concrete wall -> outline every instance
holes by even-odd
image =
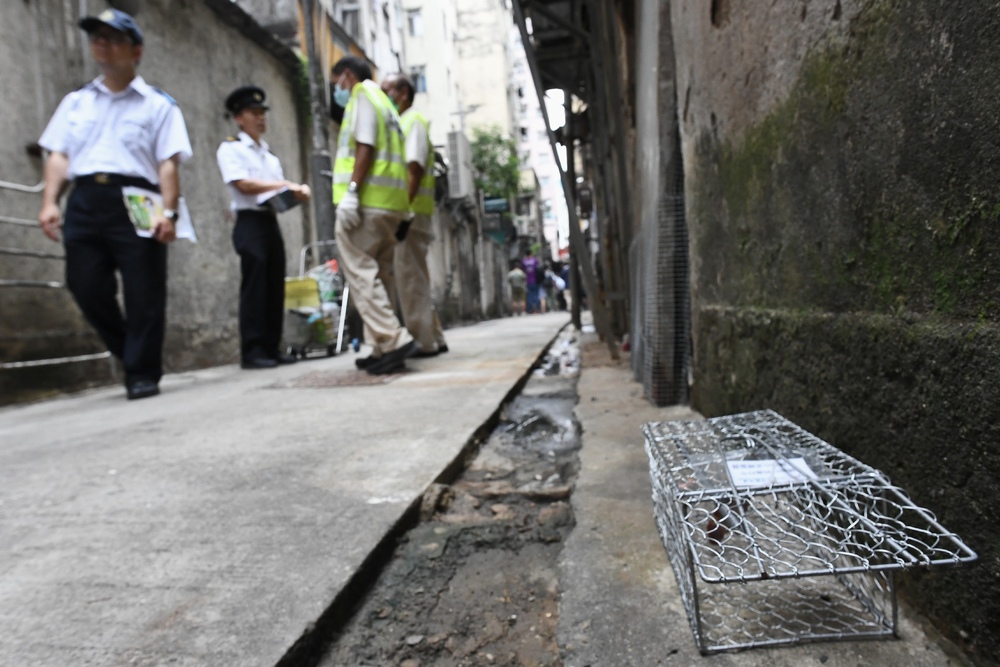
[[[403,3],[404,19],[407,11],[420,11],[422,20],[422,35],[411,36],[405,26],[403,30],[408,73],[416,67],[425,67],[427,91],[416,93],[414,107],[425,115],[430,122],[430,136],[433,145],[443,151],[447,148],[449,132],[459,129],[459,116],[455,114],[460,105],[458,94],[459,70],[456,52],[455,32],[457,25],[457,16],[455,4],[448,0],[407,0]]]
[[[1000,291],[1000,194],[1000,121],[994,38],[1000,25],[1000,2],[958,3],[941,0],[776,0],[765,5],[729,0],[675,0],[671,3],[693,280],[694,406],[708,416],[769,406],[871,465],[880,468],[979,552],[979,563],[966,567],[942,567],[901,577],[906,595],[984,665],[1000,660],[1000,490],[995,482],[1000,472]]]
[[[215,161],[217,145],[236,129],[224,116],[223,99],[236,86],[253,82],[267,89],[271,121],[266,139],[282,161],[287,178],[303,181],[301,135],[294,77],[287,65],[219,18],[206,2],[147,0],[137,18],[146,35],[146,47],[140,72],[146,80],[173,95],[183,111],[196,157],[181,167],[181,185],[195,221],[200,243],[177,242],[170,248],[166,368],[173,371],[236,361],[238,353],[237,308],[239,265],[230,240],[232,227],[228,197]],[[0,69],[0,86],[9,93],[0,100],[0,165],[0,180],[31,184],[40,181],[43,161],[26,153],[24,147],[36,141],[62,96],[96,75],[83,34],[76,25],[79,3],[75,0],[34,0],[0,4],[0,62],[15,64]],[[0,287],[0,359],[6,361],[52,357],[103,350],[65,291]],[[16,390],[19,399],[87,384],[105,383],[113,379],[108,362],[89,362],[40,370],[0,372],[0,402],[9,400]],[[62,261],[4,256],[0,278],[62,281]],[[37,228],[0,222],[0,246],[62,254],[61,246],[48,242]],[[40,196],[0,188],[0,216],[35,219],[40,203]],[[280,218],[291,270],[295,270],[304,227],[302,208]],[[97,13],[107,6],[104,2],[89,0],[89,13]],[[225,3],[218,3],[226,11],[239,11]]]
[[[463,106],[481,105],[465,117],[465,133],[470,134],[473,127],[499,126],[504,135],[513,136],[513,111],[510,86],[511,64],[508,50],[512,24],[511,9],[497,0],[461,0],[456,3],[458,28],[456,32],[458,64],[459,95]]]

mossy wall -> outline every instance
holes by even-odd
[[[884,472],[964,538],[981,556],[974,566],[937,568],[901,578],[908,598],[985,665],[1000,661],[1000,484],[1000,191],[1000,90],[995,43],[1000,25],[1000,2],[955,3],[944,0],[777,0],[766,9],[734,3],[674,0],[674,28],[689,35],[678,40],[677,52],[693,274],[694,406],[708,416],[770,407]]]

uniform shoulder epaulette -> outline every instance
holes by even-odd
[[[175,99],[167,93],[161,89],[152,85],[151,88],[164,97],[173,105],[178,105]]]
[[[227,142],[234,142],[238,141],[238,137],[230,135],[232,136],[227,136],[225,140]]]

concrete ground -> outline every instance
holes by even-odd
[[[409,362],[412,372],[374,386],[323,386],[371,376],[354,371],[353,354],[264,371],[243,371],[233,366],[166,376],[162,396],[128,403],[121,388],[109,388],[0,411],[0,665],[15,667],[105,665],[273,666],[318,618],[376,545],[494,412],[569,318],[564,313],[493,321],[447,331],[449,354]]]
[[[376,546],[427,487],[462,452],[470,438],[492,415],[567,320],[563,313],[494,321],[447,331],[451,353],[410,363],[414,371],[374,386],[330,386],[364,377],[353,370],[354,355],[310,361],[272,371],[242,371],[232,366],[166,377],[161,397],[129,403],[117,387],[0,411],[0,666],[154,665],[231,666],[275,665],[322,614]],[[730,665],[924,666],[961,664],[924,632],[921,619],[902,607],[901,640],[827,643],[702,657],[697,653],[667,558],[653,522],[648,469],[638,427],[645,421],[698,418],[686,408],[659,409],[646,404],[624,361],[613,363],[591,334],[584,350],[577,414],[583,429],[580,476],[572,499],[577,525],[565,544],[560,569],[559,641],[565,666]]]
[[[559,639],[565,667],[700,665],[726,667],[799,667],[813,665],[829,667],[925,667],[969,664],[955,654],[954,648],[934,637],[925,620],[904,605],[900,606],[900,639],[826,642],[771,649],[756,649],[704,657],[698,653],[670,564],[659,538],[653,516],[649,468],[640,427],[643,422],[698,419],[702,417],[688,408],[657,408],[642,399],[642,387],[632,379],[627,358],[614,363],[603,346],[591,335],[585,337],[577,414],[583,430],[581,469],[572,500],[577,525],[564,546],[560,569]]]

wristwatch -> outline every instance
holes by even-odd
[[[348,193],[350,193],[354,194],[358,192],[358,186],[357,182],[353,181],[350,181],[348,189]]]
[[[179,217],[178,211],[171,209],[163,209],[163,216],[175,223],[176,223]]]

